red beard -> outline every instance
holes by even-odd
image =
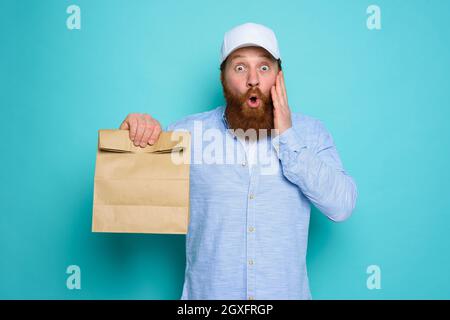
[[[273,104],[271,96],[264,95],[259,88],[255,87],[248,90],[245,94],[239,95],[233,94],[227,86],[224,80],[222,78],[222,83],[224,95],[226,102],[226,108],[225,113],[230,129],[242,129],[244,132],[250,129],[256,130],[256,137],[260,138],[260,130],[266,131],[266,136],[270,136],[271,131],[274,127],[273,112]],[[256,96],[259,101],[259,106],[255,108],[249,106],[249,100],[251,96]]]

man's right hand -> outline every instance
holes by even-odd
[[[130,113],[125,119],[120,126],[120,129],[129,130],[129,137],[133,142],[135,146],[146,147],[148,144],[153,145],[157,141],[162,130],[159,122],[148,114]]]

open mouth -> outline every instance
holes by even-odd
[[[255,108],[259,107],[260,103],[260,99],[255,95],[252,95],[248,100],[248,102],[247,102],[250,107]]]

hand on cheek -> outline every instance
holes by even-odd
[[[287,95],[282,71],[280,70],[276,78],[275,85],[271,89],[271,94],[273,102],[274,108],[274,127],[278,130],[278,134],[281,134],[292,126],[291,115],[290,109],[287,100]]]

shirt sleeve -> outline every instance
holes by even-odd
[[[176,121],[169,124],[165,127],[164,131],[183,131],[188,132],[189,130],[190,125],[184,121],[183,120]]]
[[[357,188],[353,178],[348,175],[343,168],[340,158],[331,136],[322,124],[319,121],[317,125],[318,132],[317,145],[311,146],[301,139],[297,132],[291,127],[281,134],[272,139],[272,143],[280,160],[283,174],[287,179],[299,187],[304,195],[324,214],[330,219],[337,222],[347,219],[351,214],[356,204],[357,192]]]

